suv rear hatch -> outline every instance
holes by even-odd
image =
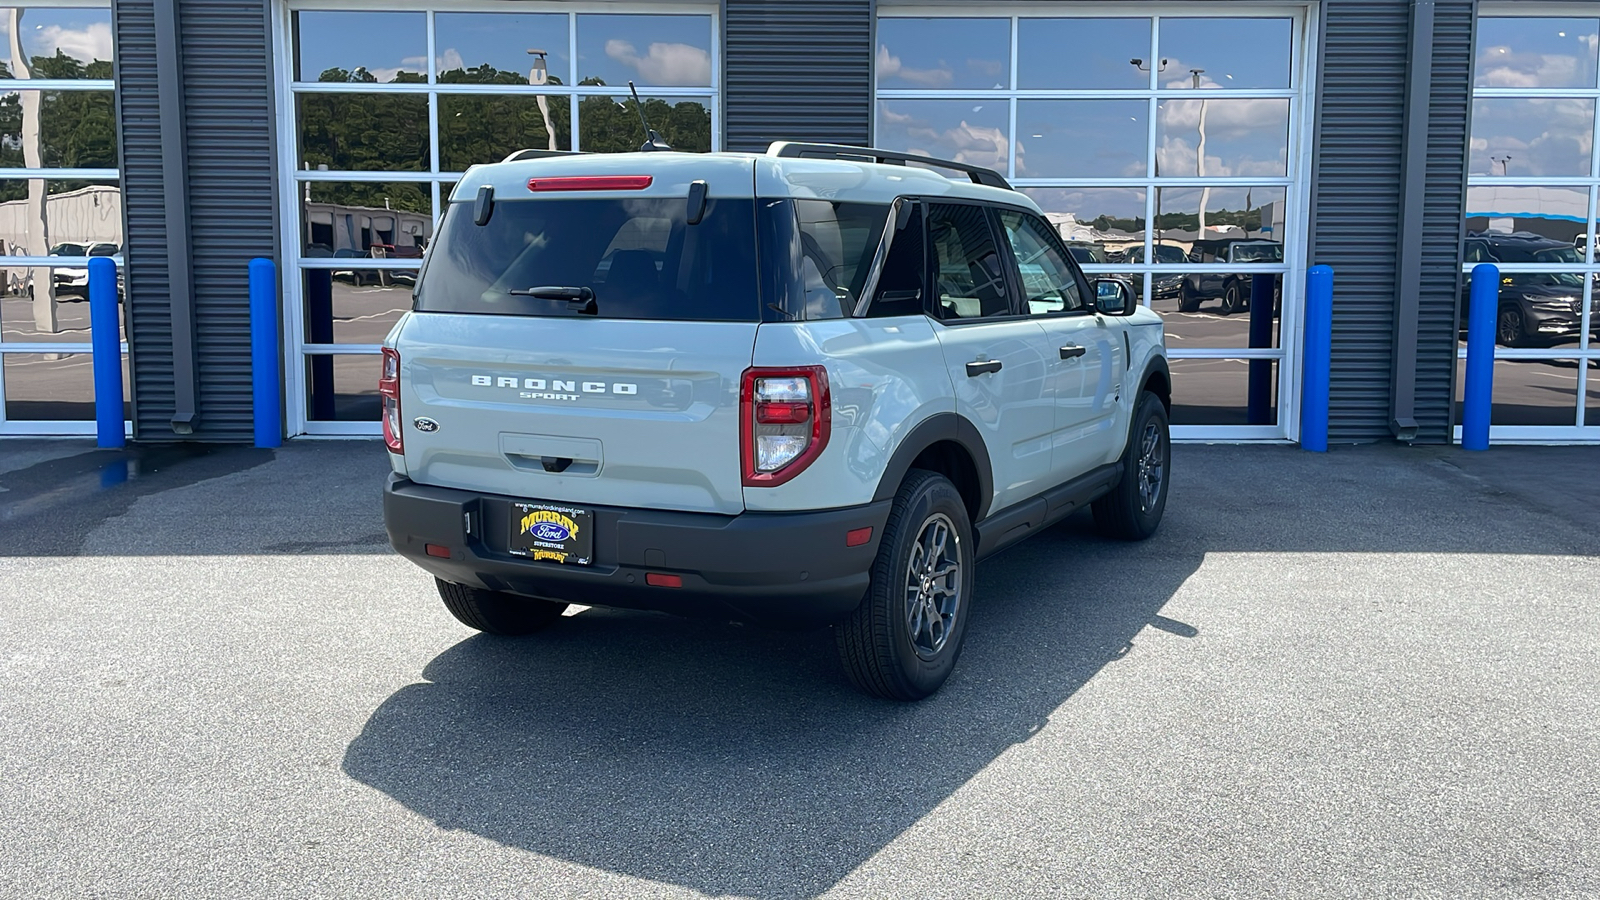
[[[418,279],[415,308],[392,337],[401,361],[399,425],[408,477],[417,482],[540,501],[725,513],[742,511],[739,396],[741,374],[749,366],[761,314],[758,291],[752,161],[661,154],[620,177],[616,158],[578,157],[475,169],[458,186]],[[479,191],[492,189],[486,222]]]

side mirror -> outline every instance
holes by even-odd
[[[1096,291],[1095,311],[1101,314],[1115,316],[1130,316],[1136,307],[1131,291],[1125,282],[1112,278],[1101,278],[1094,281]]]

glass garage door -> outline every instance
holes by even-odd
[[[113,87],[113,51],[110,4],[86,2],[70,7],[46,6],[0,7],[0,139],[0,397],[0,434],[93,434],[95,417],[86,269],[90,257],[109,257],[122,264],[123,219]]]
[[[365,5],[296,4],[282,10],[280,59],[290,60],[281,91],[283,183],[291,187],[285,202],[284,292],[291,434],[379,434],[379,343],[411,303],[417,267],[456,180],[471,165],[495,162],[522,148],[615,152],[637,150],[645,136],[626,83],[635,82],[653,127],[677,150],[719,150],[718,40],[714,6],[647,5],[647,12],[615,12],[612,5],[469,2],[399,10]]]
[[[1245,15],[1157,15],[1103,5],[1087,16],[1065,5],[1029,16],[973,16],[971,9],[911,13],[884,8],[877,27],[875,143],[879,146],[994,167],[1036,200],[1089,274],[1125,274],[1165,321],[1173,368],[1175,436],[1192,439],[1279,439],[1295,436],[1296,338],[1304,269],[1306,140],[1307,22],[1304,10],[1251,6]]]
[[[1569,5],[1562,16],[1513,15],[1522,4],[1485,5],[1478,27],[1463,257],[1467,271],[1481,262],[1494,262],[1502,273],[1497,313],[1491,439],[1498,442],[1600,441],[1600,324],[1594,316],[1595,285],[1600,273],[1594,237],[1597,194],[1600,190],[1600,156],[1594,152],[1600,94],[1600,5]],[[1465,334],[1458,353],[1457,400],[1464,389]],[[1469,305],[1463,282],[1463,323]]]

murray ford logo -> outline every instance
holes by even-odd
[[[548,510],[537,510],[523,517],[521,521],[521,533],[529,535],[537,541],[556,543],[565,541],[576,534],[579,526],[570,517]]]
[[[516,390],[521,399],[575,401],[586,395],[618,395],[625,396],[638,395],[637,384],[538,378],[523,378],[481,374],[470,376],[470,382],[473,386],[501,390]]]
[[[439,422],[427,417],[416,417],[413,422],[414,425],[420,432],[431,433],[438,431],[440,427]]]

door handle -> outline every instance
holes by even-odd
[[[984,374],[992,373],[1000,371],[1002,367],[1002,362],[998,360],[990,360],[986,361],[975,361],[966,363],[966,369],[968,377],[975,377]]]
[[[1086,347],[1070,344],[1060,347],[1059,351],[1061,360],[1067,360],[1082,356],[1086,353]]]

